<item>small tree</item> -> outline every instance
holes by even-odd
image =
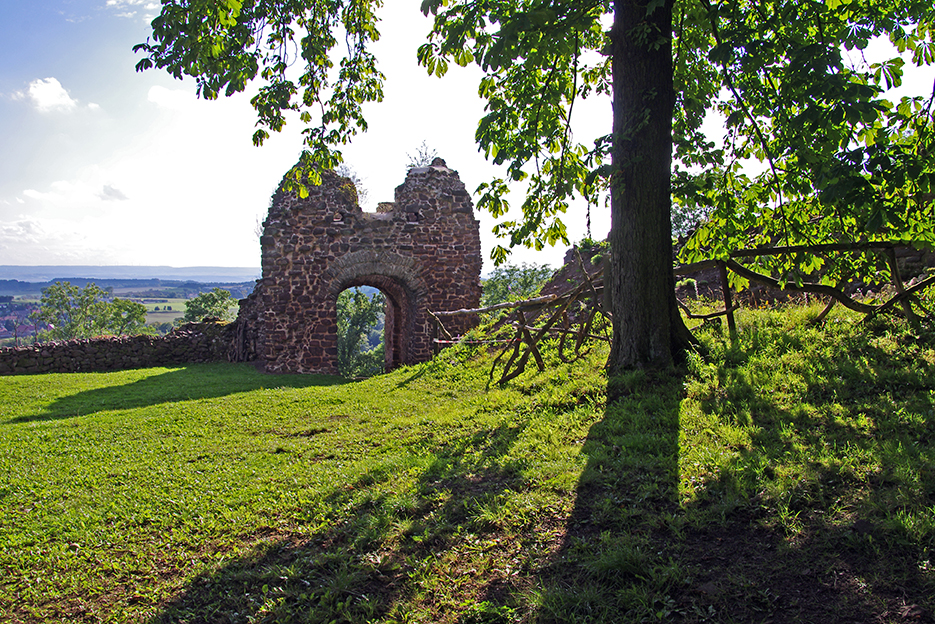
[[[234,316],[233,308],[236,302],[229,291],[216,287],[208,292],[201,293],[188,300],[182,322],[199,322],[206,317],[214,317],[228,321],[233,320]]]
[[[255,222],[253,231],[255,238],[259,241],[263,235],[264,229],[264,220],[262,216],[258,214],[255,218]]]
[[[142,304],[125,299],[118,298],[110,302],[105,309],[107,316],[105,321],[106,333],[112,333],[116,335],[130,335],[144,333],[153,333],[153,329],[146,324],[146,307]]]
[[[367,349],[369,335],[374,327],[378,325],[385,306],[385,296],[380,292],[374,293],[373,298],[369,297],[358,288],[344,290],[337,299],[338,350],[338,367],[341,374],[346,377],[366,377],[384,372],[384,344],[382,339],[375,349]]]
[[[493,272],[483,283],[483,291],[480,305],[489,306],[508,301],[516,301],[534,297],[553,274],[553,269],[547,265],[540,265],[524,263],[518,266],[512,265],[504,265],[496,268]]]
[[[93,283],[89,283],[83,288],[64,282],[56,282],[43,290],[38,309],[31,314],[30,318],[36,327],[37,337],[46,340],[63,340],[92,337],[109,334],[118,335],[149,333],[146,324],[146,308],[141,304],[124,299],[108,300],[108,293]]]
[[[43,290],[38,309],[31,314],[30,318],[36,327],[36,337],[47,340],[63,340],[92,337],[103,333],[106,322],[105,300],[106,292],[91,282],[84,289],[66,282],[56,282]],[[46,326],[41,331],[38,326]]]
[[[406,153],[409,160],[407,170],[420,167],[428,167],[438,155],[436,150],[429,146],[423,139],[415,154]]]

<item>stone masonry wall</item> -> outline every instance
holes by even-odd
[[[239,318],[240,331],[268,372],[337,373],[336,300],[345,288],[368,285],[378,288],[387,296],[385,337],[387,369],[428,360],[433,355],[431,327],[426,310],[451,310],[477,306],[481,295],[480,274],[482,262],[478,220],[474,218],[472,201],[456,171],[450,170],[442,159],[435,159],[431,166],[411,169],[404,183],[395,190],[395,202],[381,204],[376,213],[364,213],[358,205],[355,187],[349,179],[325,171],[321,186],[310,186],[306,199],[284,191],[282,185],[275,194],[261,239],[263,273],[252,300],[243,301]]]
[[[187,324],[162,337],[142,335],[136,336],[106,337],[45,343],[27,346],[0,349],[0,375],[85,372],[98,372],[215,361],[227,361],[234,325],[208,322]]]

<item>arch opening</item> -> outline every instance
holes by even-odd
[[[358,275],[343,282],[337,289],[341,292],[346,292],[350,289],[363,287],[373,289],[382,294],[383,298],[382,340],[384,357],[383,370],[388,371],[411,363],[409,355],[409,345],[412,337],[415,312],[413,292],[397,278],[376,274]]]
[[[338,373],[347,378],[365,378],[384,373],[386,368],[384,327],[387,298],[383,292],[373,287],[363,286],[355,286],[344,290],[336,298],[337,363]]]

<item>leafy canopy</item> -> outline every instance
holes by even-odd
[[[932,195],[934,182],[932,93],[891,100],[885,91],[902,84],[906,60],[896,52],[904,53],[914,65],[935,63],[935,12],[931,2],[892,0],[877,2],[709,2],[678,4],[681,11],[676,29],[683,100],[676,114],[680,122],[675,158],[683,166],[675,170],[674,200],[684,207],[703,209],[710,217],[683,249],[682,259],[692,261],[712,256],[722,258],[740,248],[895,240],[930,246],[935,242]],[[826,283],[888,271],[872,256],[830,257],[793,253],[758,259],[759,268],[795,281],[821,268]],[[699,134],[700,111],[716,110],[726,119],[723,145],[716,149]],[[869,62],[864,52],[876,38],[892,43],[892,58]],[[750,159],[763,162],[762,173],[751,174],[746,164]]]
[[[901,56],[870,63],[862,53],[876,37],[885,39],[919,66],[935,62],[935,11],[930,1],[798,1],[685,0],[674,4],[672,29],[676,101],[674,109],[673,196],[682,210],[700,210],[713,217],[684,248],[683,260],[721,257],[744,246],[810,244],[895,237],[927,244],[934,242],[932,97],[904,97],[896,103],[885,98],[885,90],[902,84],[904,60]],[[595,178],[612,172],[606,161],[611,137],[600,137],[589,150],[573,142],[569,131],[575,100],[608,92],[610,61],[625,63],[627,59],[582,61],[608,44],[601,20],[613,10],[610,2],[552,2],[529,0],[458,2],[426,0],[422,9],[436,15],[432,39],[420,49],[420,61],[438,74],[445,73],[448,61],[474,60],[486,73],[479,90],[489,104],[476,134],[480,147],[496,162],[508,163],[512,179],[526,178],[530,160],[535,166],[521,221],[502,222],[497,228],[510,234],[510,244],[553,242],[565,233],[558,217],[574,192],[593,199]],[[806,273],[822,268],[820,258],[789,255],[761,261],[768,269]],[[499,216],[505,213],[505,182],[496,180],[484,187],[480,204]],[[702,122],[714,111],[726,119],[724,139],[717,146],[702,131]],[[864,269],[850,259],[841,259],[825,276],[830,280]],[[747,174],[751,160],[765,163],[763,174]],[[642,38],[646,33],[632,32],[623,36]],[[628,111],[637,118],[648,111]]]
[[[897,238],[919,244],[934,244],[932,99],[929,95],[888,100],[885,90],[901,85],[906,59],[895,53],[885,60],[868,62],[863,53],[876,38],[887,40],[917,66],[935,62],[935,11],[930,0],[683,0],[674,3],[672,33],[676,101],[673,113],[673,200],[684,210],[704,212],[712,217],[683,248],[682,260],[719,257],[746,246],[810,244]],[[607,0],[423,0],[421,10],[434,19],[433,28],[417,59],[431,73],[442,77],[452,65],[476,64],[485,72],[477,89],[487,106],[475,132],[478,146],[491,161],[506,166],[506,176],[480,184],[478,206],[503,219],[494,229],[508,244],[537,247],[568,240],[562,216],[575,196],[595,203],[614,171],[609,159],[613,136],[575,138],[571,129],[576,103],[588,97],[609,97],[612,85],[611,62],[628,62],[610,57],[608,24],[617,4]],[[165,0],[150,41],[135,47],[146,55],[137,68],[162,67],[177,77],[194,75],[203,98],[242,91],[253,78],[264,82],[253,102],[258,114],[257,144],[284,126],[287,111],[296,111],[306,126],[304,164],[314,184],[317,168],[331,168],[341,161],[340,147],[366,127],[361,105],[381,99],[383,78],[367,45],[378,38],[377,0]],[[829,259],[788,253],[756,262],[791,279],[823,268],[826,281],[874,271],[872,259]],[[508,217],[508,183],[523,180],[530,186],[519,218]],[[701,127],[712,112],[725,118],[724,136],[712,143]],[[507,246],[497,246],[492,255],[498,263],[506,260]],[[621,36],[652,41],[639,27]],[[751,173],[750,161],[762,162],[762,173]],[[645,7],[651,13],[661,2],[652,0]],[[636,128],[645,111],[635,110]]]
[[[599,175],[605,171],[604,161],[609,147],[609,136],[601,137],[590,147],[576,140],[571,130],[575,103],[591,96],[609,97],[611,90],[610,59],[598,54],[608,43],[602,18],[613,10],[609,1],[568,0],[555,2],[520,0],[461,2],[425,0],[421,10],[434,15],[434,27],[428,42],[419,48],[418,60],[430,72],[442,77],[452,62],[461,66],[473,62],[485,72],[477,91],[486,102],[485,113],[476,130],[476,142],[487,158],[506,167],[507,175],[479,185],[478,205],[496,217],[505,217],[510,208],[507,198],[510,182],[527,181],[529,190],[522,206],[522,219],[506,219],[495,226],[494,232],[508,238],[510,247],[522,245],[539,249],[560,241],[568,245],[567,229],[561,218],[576,195],[594,204],[606,185]],[[498,264],[506,260],[507,247],[497,246],[491,255]]]
[[[305,146],[301,167],[292,172],[297,183],[305,172],[313,184],[321,183],[318,171],[332,169],[344,160],[334,146],[346,145],[355,134],[368,128],[360,107],[362,103],[383,100],[383,75],[376,67],[376,58],[366,49],[369,42],[379,40],[375,10],[382,6],[382,0],[164,0],[160,14],[152,21],[153,36],[133,50],[147,54],[137,65],[137,72],[154,67],[165,69],[177,79],[187,75],[196,79],[199,96],[209,99],[244,91],[248,83],[258,78],[264,82],[251,102],[259,118],[252,142],[260,146],[272,131],[280,131],[286,123],[286,112],[295,111],[306,126],[303,131]]]
[[[314,184],[320,182],[318,171],[336,167],[343,159],[339,148],[368,127],[361,106],[383,98],[383,78],[367,45],[379,39],[376,11],[382,6],[381,0],[164,0],[160,14],[153,22],[153,37],[133,49],[146,55],[137,65],[137,71],[160,67],[178,78],[193,76],[200,96],[210,99],[243,91],[255,78],[263,82],[252,102],[258,116],[254,142],[258,145],[285,125],[287,112],[297,112],[305,125],[305,150],[299,164],[290,174],[293,188],[304,194],[303,174]],[[419,60],[432,74],[444,75],[450,61],[463,66],[477,60],[489,72],[480,85],[480,95],[488,100],[488,112],[477,130],[478,145],[493,162],[508,165],[508,180],[530,180],[531,192],[523,207],[524,219],[498,224],[497,232],[510,237],[511,243],[540,247],[568,238],[557,213],[565,210],[575,191],[593,200],[602,181],[588,167],[600,161],[585,146],[574,141],[570,129],[570,110],[576,98],[609,93],[607,60],[586,52],[601,49],[605,38],[599,17],[609,11],[609,2],[579,2],[551,3],[543,2],[453,2],[448,21],[437,21],[433,41],[420,49]],[[499,218],[508,211],[506,178],[482,184],[479,205]],[[504,30],[495,35],[478,30],[489,17],[491,25],[501,24]],[[423,12],[437,11],[442,2],[423,2]],[[476,51],[465,43],[472,35],[481,36]],[[493,256],[500,262],[506,258],[506,248],[498,247]],[[527,164],[536,168],[531,177],[526,172]],[[519,64],[514,62],[521,52],[525,56]]]
[[[211,291],[200,293],[186,302],[186,309],[181,322],[199,322],[208,317],[216,318],[227,321],[234,320],[234,307],[237,302],[229,291],[215,287]]]

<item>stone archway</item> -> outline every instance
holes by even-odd
[[[254,347],[256,357],[268,372],[337,373],[337,296],[346,288],[365,285],[379,288],[387,297],[386,353],[388,369],[429,360],[433,352],[431,329],[426,310],[451,310],[479,305],[481,256],[478,220],[474,219],[472,202],[457,174],[437,158],[430,167],[410,169],[405,182],[396,189],[395,203],[381,203],[377,213],[364,213],[357,204],[356,191],[350,180],[325,171],[321,186],[310,186],[307,198],[283,191],[282,184],[274,196],[261,240],[263,276],[251,297],[242,302],[239,320]]]
[[[323,274],[329,284],[328,289],[329,300],[337,300],[338,295],[345,289],[357,286],[368,286],[378,288],[386,297],[384,336],[385,342],[385,369],[390,370],[399,366],[415,363],[408,357],[416,326],[415,321],[428,293],[428,286],[421,275],[422,268],[416,259],[385,250],[368,250],[353,252],[336,259]]]
[[[388,279],[380,275],[367,275],[348,283],[347,288],[358,286],[368,286],[377,288],[384,294],[386,301],[384,312],[384,370],[388,371],[410,363],[408,355],[409,351],[408,346],[413,333],[413,322],[415,306],[405,287],[393,280]]]

